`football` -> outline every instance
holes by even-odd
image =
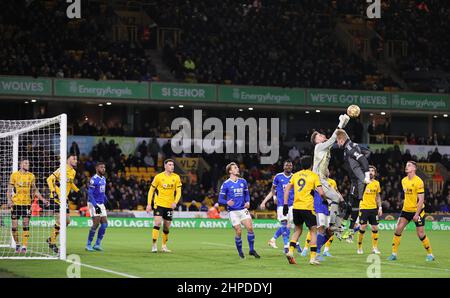
[[[347,113],[351,118],[355,118],[359,116],[360,114],[360,110],[359,106],[355,105],[350,105],[347,109]]]

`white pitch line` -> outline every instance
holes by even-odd
[[[138,276],[134,276],[129,274],[124,273],[111,270],[104,268],[99,267],[86,264],[77,262],[74,262],[70,260],[66,260],[66,262],[81,266],[83,266],[92,269],[109,273],[125,277],[130,278],[139,278]]]
[[[73,264],[86,267],[92,269],[109,273],[125,277],[130,278],[139,278],[141,277],[131,275],[124,273],[111,270],[104,268],[86,264],[81,263],[77,262],[74,262],[70,260],[62,260],[62,261]],[[32,252],[35,254],[37,254],[50,257],[50,255],[42,253],[36,252]],[[55,259],[53,260],[57,260],[59,259]]]

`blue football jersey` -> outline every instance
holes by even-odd
[[[328,204],[327,202],[323,200],[319,193],[316,191],[314,191],[314,207],[315,213],[321,213],[326,215],[330,215]]]
[[[283,171],[280,173],[276,174],[273,180],[273,184],[275,187],[277,199],[277,205],[279,206],[283,206],[284,204],[284,190],[286,186],[290,181],[292,174],[290,176],[286,176]],[[294,190],[292,187],[289,194],[288,205],[292,207],[294,200]]]
[[[106,179],[105,177],[101,177],[96,174],[90,180],[88,195],[89,202],[93,204],[94,205],[100,204],[104,204],[106,200],[106,196],[105,192],[106,188]]]
[[[250,202],[250,197],[248,187],[246,180],[242,178],[238,178],[235,182],[230,179],[228,179],[222,184],[219,195],[219,203],[222,204],[227,205],[227,210],[230,211],[242,210],[245,208],[244,205],[246,202]],[[229,200],[234,200],[234,206],[228,206],[227,203]]]

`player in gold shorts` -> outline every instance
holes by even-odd
[[[310,247],[310,265],[317,265],[321,263],[316,258],[317,246],[316,242],[317,238],[317,226],[316,215],[314,211],[314,198],[312,194],[315,189],[323,199],[325,194],[322,188],[319,176],[311,170],[312,164],[312,160],[311,156],[303,156],[300,160],[301,170],[295,173],[291,178],[290,182],[286,185],[284,193],[284,199],[283,214],[286,215],[289,210],[288,203],[289,193],[292,187],[294,190],[293,219],[295,230],[292,236],[289,247],[289,251],[286,256],[290,264],[296,264],[293,254],[299,239],[302,233],[303,223],[308,227],[311,236]]]
[[[413,220],[416,226],[417,235],[422,243],[427,253],[426,261],[434,261],[435,257],[433,256],[430,242],[427,236],[426,236],[424,228],[425,224],[424,184],[421,178],[416,175],[417,166],[414,161],[408,161],[405,168],[406,177],[402,179],[402,186],[404,193],[404,204],[399,218],[397,224],[393,239],[392,248],[392,254],[389,256],[388,260],[392,261],[397,260],[397,254],[403,230],[410,221]]]
[[[56,222],[54,227],[52,230],[51,235],[47,240],[50,249],[52,249],[55,253],[59,252],[58,248],[56,244],[56,240],[59,234],[60,230],[60,218],[59,214],[60,196],[60,168],[59,168],[54,172],[47,178],[47,182],[50,192],[50,198],[54,199],[55,205],[55,212]],[[71,191],[78,192],[79,190],[75,184],[76,168],[78,163],[76,155],[70,155],[67,160],[66,171],[66,195],[67,199],[66,220],[66,226],[70,225],[70,217],[68,205],[69,197]]]
[[[375,180],[377,172],[375,166],[369,166],[370,179],[370,183],[366,185],[362,200],[360,201],[359,208],[359,219],[360,227],[358,237],[358,247],[357,254],[363,254],[362,243],[368,222],[371,226],[372,236],[372,253],[376,254],[380,254],[378,247],[378,219],[382,214],[381,198],[380,194],[381,190],[379,181]]]
[[[154,210],[154,226],[152,232],[153,245],[152,246],[152,252],[157,252],[157,242],[161,225],[163,223],[162,252],[171,252],[167,247],[168,236],[173,216],[173,212],[177,205],[181,197],[181,189],[182,183],[179,175],[174,172],[174,160],[168,159],[164,161],[165,171],[156,175],[151,184],[148,195],[148,204],[146,210],[148,213]]]
[[[35,175],[29,171],[30,165],[29,160],[25,159],[20,162],[20,169],[11,174],[7,192],[8,205],[11,209],[11,218],[12,222],[11,229],[16,246],[16,253],[26,253],[27,251],[28,240],[30,236],[29,229],[29,223],[31,215],[31,209],[32,199],[36,196],[39,200],[43,201],[45,205],[48,205],[48,201],[43,198],[36,186],[35,179]],[[18,234],[18,222],[21,217],[23,222],[22,233],[22,245],[20,245]]]

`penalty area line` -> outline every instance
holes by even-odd
[[[95,270],[100,271],[129,278],[140,278],[140,277],[124,273],[115,271],[108,269],[91,265],[85,264],[86,263],[75,262],[71,260],[67,259],[66,260],[59,260],[65,262],[68,263],[70,263],[76,265],[81,266]],[[60,259],[56,259],[55,257],[44,253],[34,252],[36,254],[52,258],[55,260],[58,260]]]
[[[86,264],[84,263],[76,262],[69,260],[65,260],[65,262],[80,266],[81,266],[95,270],[102,271],[108,273],[125,277],[130,278],[140,278],[140,277],[124,273],[115,271],[108,269],[91,265]]]

